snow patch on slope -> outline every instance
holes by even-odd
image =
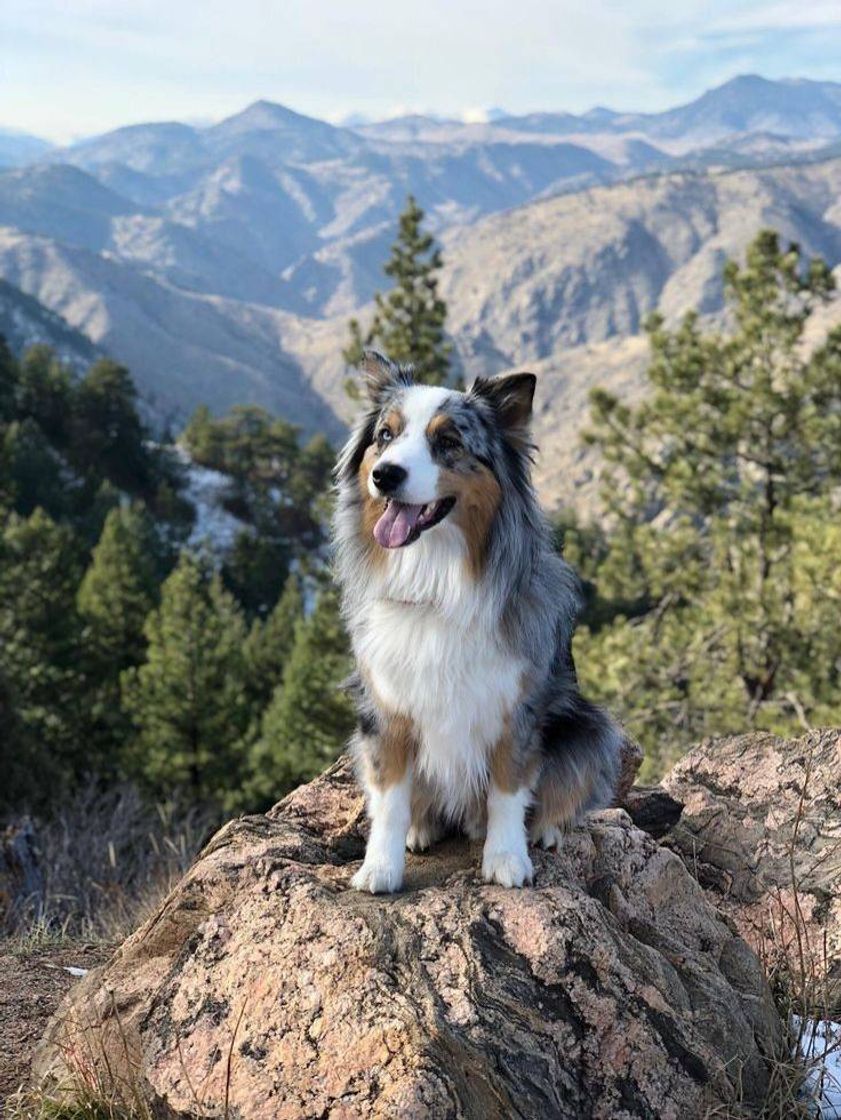
[[[207,546],[217,556],[226,552],[232,547],[236,539],[243,531],[251,532],[253,528],[226,510],[224,502],[231,492],[231,478],[224,473],[195,464],[183,448],[177,447],[176,451],[185,468],[186,475],[185,496],[194,506],[196,513],[195,522],[188,542],[191,547]]]
[[[815,1117],[821,1120],[841,1120],[841,1024],[828,1020],[801,1020],[796,1016],[792,1016],[792,1026],[799,1039],[800,1049],[809,1069],[804,1086],[803,1097],[815,1105]]]

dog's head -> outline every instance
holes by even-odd
[[[449,518],[464,533],[471,556],[477,559],[484,547],[488,531],[502,499],[504,486],[514,477],[527,476],[531,447],[528,428],[536,378],[528,372],[476,380],[467,393],[445,388],[414,384],[410,370],[400,367],[374,351],[367,351],[361,367],[369,405],[340,456],[337,472],[340,487],[356,485],[363,512],[363,529],[380,549],[404,549]]]

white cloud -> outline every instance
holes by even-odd
[[[262,96],[308,113],[340,120],[350,114],[378,117],[393,115],[395,105],[452,117],[466,106],[505,105],[512,113],[544,108],[580,111],[599,103],[634,109],[656,109],[697,95],[739,47],[749,69],[763,72],[765,35],[771,29],[840,25],[841,0],[733,4],[732,0],[612,0],[395,0],[236,0],[19,0],[1,0],[0,25],[3,123],[62,138],[147,119],[219,118]],[[838,42],[825,44],[825,69],[833,65]],[[792,52],[789,72],[798,73],[798,57]]]
[[[817,30],[830,27],[841,27],[841,4],[836,0],[801,0],[797,3],[785,2],[773,4],[759,4],[726,13],[712,20],[706,29],[712,32],[736,32],[786,30]]]

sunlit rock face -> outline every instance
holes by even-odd
[[[219,832],[156,914],[122,945],[108,965],[85,978],[53,1022],[36,1058],[36,1074],[43,1080],[63,1080],[80,1068],[146,1097],[161,1116],[307,1117],[506,1118],[513,1116],[688,1118],[725,1101],[757,1106],[766,1090],[769,1057],[780,1051],[781,1031],[758,960],[709,902],[678,856],[635,827],[622,809],[606,811],[569,835],[560,853],[535,851],[535,887],[519,891],[483,884],[479,877],[480,847],[456,836],[422,856],[409,855],[405,889],[393,897],[364,896],[348,888],[365,848],[363,804],[348,763],[342,760],[320,778],[294,792],[267,815],[233,821]]]

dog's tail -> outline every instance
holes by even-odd
[[[547,716],[542,727],[542,747],[543,763],[535,793],[532,828],[537,833],[552,827],[566,829],[572,826],[587,812],[612,805],[619,779],[623,732],[607,713],[575,692]]]

